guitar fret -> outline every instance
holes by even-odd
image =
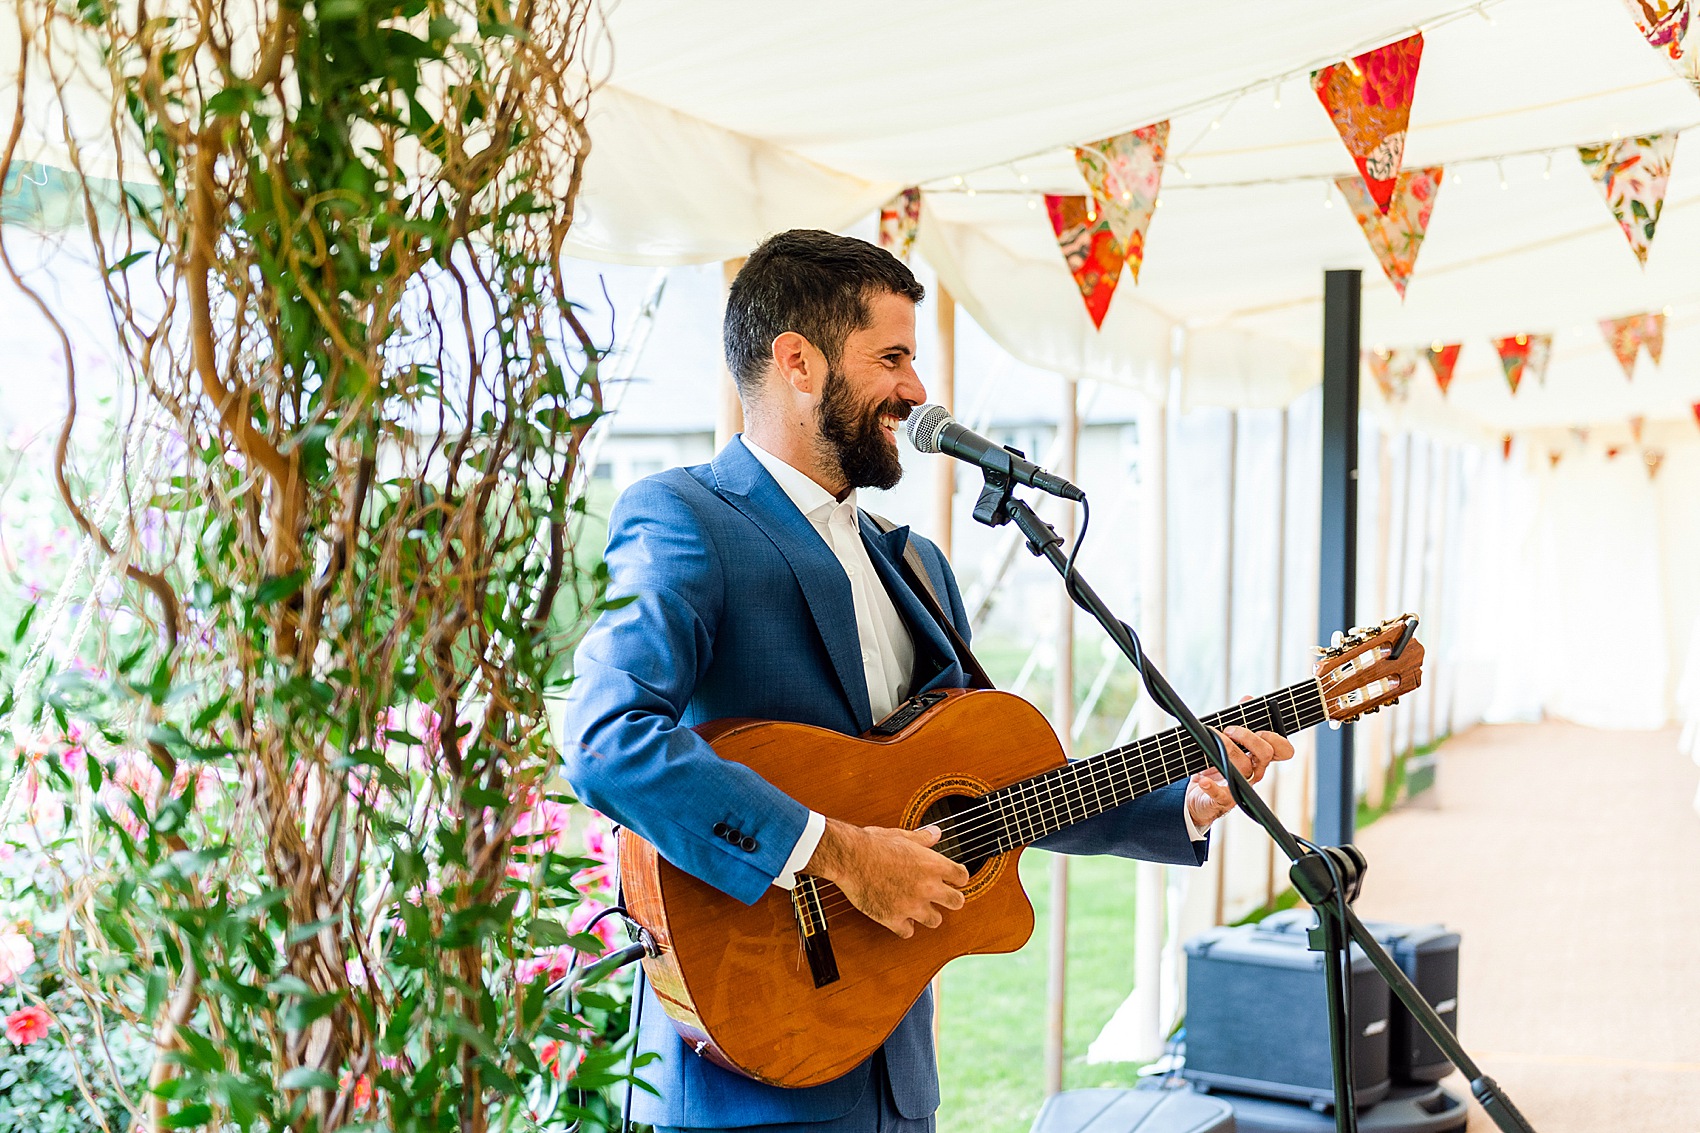
[[[987,809],[996,813],[995,831],[988,840],[1000,852],[1030,844],[1050,834],[1124,804],[1161,787],[1212,766],[1211,756],[1178,727],[1153,735],[992,792]],[[1204,717],[1202,723],[1216,730],[1237,724],[1253,731],[1277,730],[1289,735],[1327,719],[1322,692],[1316,681],[1311,679]]]

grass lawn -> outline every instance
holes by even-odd
[[[1026,1133],[1044,1099],[1045,991],[1048,950],[1049,871],[1052,854],[1028,849],[1021,859],[1022,880],[1035,908],[1036,928],[1026,947],[1010,955],[963,957],[944,970],[941,1015],[940,1069],[943,1097],[939,1118],[940,1133]],[[1132,988],[1134,969],[1132,946],[1137,863],[1123,859],[1071,857],[1064,1089],[1135,1083],[1135,1063],[1086,1065],[1086,1049]]]

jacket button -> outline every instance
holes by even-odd
[[[739,845],[742,836],[741,832],[734,828],[728,830],[724,837],[727,842],[734,846]]]
[[[754,838],[749,836],[744,836],[739,844],[744,851],[748,852],[752,852],[756,850],[758,844]]]
[[[715,824],[712,831],[714,836],[724,838],[730,830],[729,826],[725,822],[720,822]]]

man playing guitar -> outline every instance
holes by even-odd
[[[926,394],[915,370],[915,309],[925,292],[904,263],[869,243],[815,230],[772,236],[754,251],[730,287],[723,337],[748,425],[708,465],[662,472],[632,485],[613,509],[606,557],[612,604],[580,646],[567,715],[568,776],[584,800],[649,841],[671,864],[748,905],[802,873],[834,882],[858,910],[903,939],[937,927],[964,904],[965,868],[933,850],[939,831],[853,825],[805,808],[741,764],[720,759],[692,727],[729,716],[796,721],[859,736],[917,692],[968,686],[971,667],[920,599],[904,556],[918,552],[932,590],[961,640],[970,632],[954,576],[936,545],[902,528],[887,532],[857,509],[857,488],[891,488],[902,474],[895,431]],[[829,1133],[932,1130],[939,1094],[931,1033],[932,999],[925,993],[873,1057],[834,1082],[794,1090],[753,1081],[715,1065],[683,1042],[654,1002],[647,1006],[640,1046],[662,1056],[645,1076],[661,1094],[636,1093],[633,1116],[662,1130],[748,1128]],[[1209,826],[1234,805],[1220,774],[1211,769],[1036,842],[1041,848],[1197,865],[1207,856]],[[1228,728],[1229,755],[1252,782],[1294,750],[1281,734]]]

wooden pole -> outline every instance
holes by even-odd
[[[956,304],[952,295],[940,284],[937,294],[937,313],[939,361],[935,387],[931,392],[931,400],[954,414],[956,322]],[[951,556],[953,545],[953,502],[957,462],[953,460],[934,461],[937,470],[936,521],[936,541],[947,559]]]
[[[1167,397],[1151,396],[1144,402],[1139,420],[1138,455],[1141,528],[1139,560],[1140,582],[1137,626],[1148,654],[1161,665],[1166,656],[1167,554]],[[1137,1059],[1149,1060],[1161,1054],[1163,1037],[1162,1000],[1162,955],[1165,937],[1166,875],[1162,864],[1141,861],[1137,867],[1135,926],[1135,1012],[1137,1048],[1132,1052]],[[1166,717],[1139,688],[1140,735],[1161,731]]]
[[[1226,513],[1227,527],[1227,576],[1222,598],[1222,694],[1224,702],[1233,703],[1234,696],[1234,515],[1239,503],[1240,410],[1230,409],[1228,413],[1228,496]],[[1228,905],[1228,824],[1222,821],[1211,828],[1216,836],[1211,839],[1210,856],[1216,859],[1216,925],[1225,921]]]
[[[1286,502],[1288,478],[1289,412],[1285,407],[1281,412],[1277,461],[1278,469],[1276,512],[1277,543],[1275,554],[1274,591],[1274,646],[1272,687],[1281,687],[1284,655],[1286,554]],[[1272,905],[1276,895],[1279,853],[1272,839],[1263,838],[1266,855],[1266,906]],[[1272,774],[1265,778],[1268,805],[1273,813],[1279,814],[1279,790],[1281,778],[1280,774]]]
[[[743,406],[738,396],[736,383],[723,358],[720,366],[721,394],[716,426],[715,447],[717,452],[744,428]],[[727,294],[732,281],[745,263],[744,256],[723,261],[723,286],[721,294],[723,319]]]
[[[1391,535],[1392,478],[1393,460],[1389,433],[1383,427],[1377,434],[1378,459],[1377,494],[1377,561],[1376,606],[1370,616],[1377,619],[1401,612],[1389,592]],[[1368,783],[1368,796],[1371,807],[1379,807],[1383,801],[1388,773],[1392,763],[1392,713],[1383,713],[1374,726],[1371,745],[1373,770]]]
[[[1047,986],[1047,1037],[1045,1053],[1045,1091],[1048,1097],[1062,1090],[1065,1051],[1067,918],[1068,914],[1068,858],[1056,853],[1051,860],[1051,901],[1049,913],[1049,968]],[[1064,588],[1058,587],[1057,657],[1053,695],[1052,723],[1066,755],[1071,752],[1074,691],[1073,655],[1074,641],[1074,605]],[[1065,377],[1063,407],[1059,428],[1063,440],[1062,457],[1055,468],[1059,475],[1072,479],[1076,474],[1079,428],[1076,381]],[[1075,508],[1064,510],[1059,532],[1071,547],[1076,534]]]

